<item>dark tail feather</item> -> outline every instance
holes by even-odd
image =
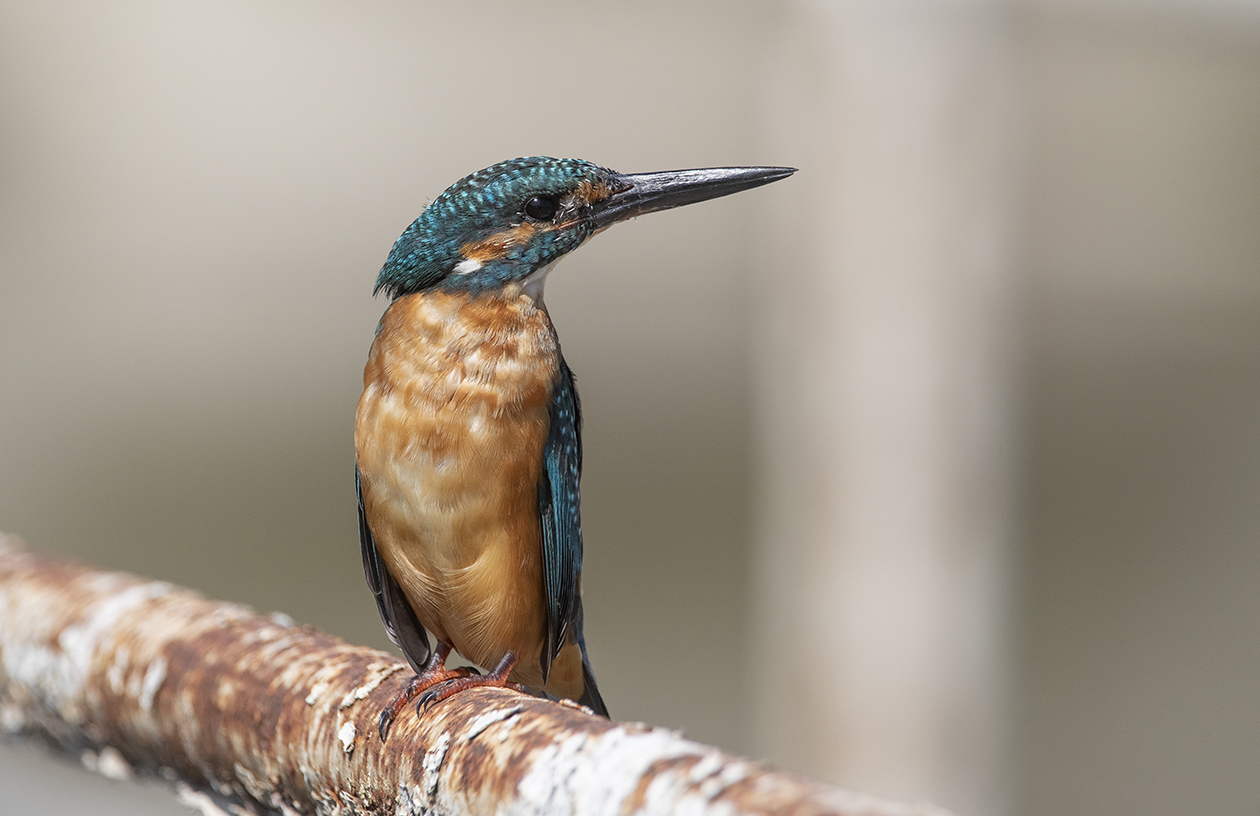
[[[599,692],[587,654],[583,630],[583,620],[584,614],[579,595],[576,607],[576,613],[573,628],[573,633],[580,651],[583,676],[583,691],[578,700],[579,704],[586,706],[599,715],[611,719],[606,706]]]
[[[589,663],[583,654],[582,665],[583,669],[584,690],[578,700],[580,704],[589,707],[597,714],[610,719],[607,708],[598,690],[592,670]]]

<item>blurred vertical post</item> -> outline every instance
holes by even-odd
[[[756,280],[755,397],[759,454],[755,642],[764,660],[755,669],[758,752],[794,768],[881,794],[934,800],[961,813],[985,816],[1005,810],[1002,768],[1006,653],[1006,580],[1013,521],[1011,221],[1017,87],[1002,5],[984,0],[796,1],[771,51],[764,87],[769,157],[803,169],[777,196]]]

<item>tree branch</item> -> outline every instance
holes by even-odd
[[[0,727],[11,733],[38,735],[107,775],[157,774],[176,784],[183,802],[210,814],[492,814],[775,813],[883,816],[942,813],[931,806],[899,805],[843,791],[730,756],[661,728],[610,722],[570,705],[557,704],[497,688],[465,691],[418,717],[407,710],[383,745],[376,732],[376,716],[411,674],[405,663],[388,654],[344,642],[278,615],[263,616],[238,605],[214,602],[169,584],[84,567],[28,551],[11,538],[0,537]]]

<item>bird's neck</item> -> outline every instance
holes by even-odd
[[[512,284],[493,291],[476,294],[434,291],[402,296],[393,302],[382,319],[365,374],[365,386],[374,380],[382,385],[418,387],[434,396],[456,380],[492,384],[510,404],[527,404],[540,395],[532,392],[542,388],[542,396],[549,392],[559,372],[559,344],[547,312],[524,291],[524,284]]]

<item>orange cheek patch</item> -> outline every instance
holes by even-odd
[[[549,229],[563,229],[571,226],[577,222],[576,214],[584,207],[603,201],[620,190],[602,182],[593,182],[588,179],[583,179],[572,192],[566,195],[562,201],[561,213],[565,215],[563,222],[554,227],[548,226]]]
[[[594,203],[602,201],[609,197],[615,192],[609,185],[602,183],[595,183],[584,179],[579,184],[574,194],[580,199],[588,203]]]
[[[466,259],[483,264],[502,258],[510,247],[527,244],[531,239],[537,228],[532,223],[524,223],[494,235],[480,241],[467,243],[461,246],[461,255]]]

